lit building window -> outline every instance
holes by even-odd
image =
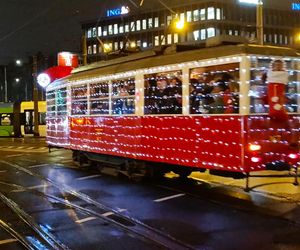
[[[108,34],[111,35],[113,34],[113,27],[114,26],[110,25],[108,27]]]
[[[100,25],[98,28],[98,36],[102,36],[102,29]]]
[[[276,43],[277,45],[278,41],[277,38],[277,34],[274,34],[274,43]]]
[[[102,46],[99,46],[98,48],[98,52],[101,53],[103,52],[103,50]]]
[[[125,26],[121,25],[119,27],[119,33],[124,33],[124,27]]]
[[[186,20],[187,22],[191,22],[192,20],[192,12],[191,11],[187,11],[186,14]]]
[[[199,10],[197,9],[193,11],[193,21],[199,21]]]
[[[238,30],[235,30],[235,36],[238,36],[239,34]]]
[[[103,29],[102,37],[103,36],[107,36],[107,27],[106,25]]]
[[[123,41],[120,41],[120,42],[119,46],[120,44],[120,49],[122,49],[124,44],[123,45]]]
[[[167,37],[167,43],[170,44],[172,43],[172,34],[168,34]]]
[[[220,8],[216,8],[216,18],[217,20],[221,20],[221,9]]]
[[[210,20],[215,19],[215,8],[213,7],[209,7],[207,10],[207,19]]]
[[[129,32],[129,24],[125,24],[125,31],[126,33]]]
[[[88,54],[92,54],[92,46],[88,46]]]
[[[176,32],[174,35],[174,42],[175,44],[178,43],[179,40],[178,35]]]
[[[200,38],[201,40],[205,40],[206,38],[206,29],[201,29],[200,32]]]
[[[145,48],[147,47],[147,42],[143,42],[142,47]]]
[[[92,36],[95,37],[97,36],[97,31],[96,27],[93,27],[92,30]]]
[[[180,13],[180,19],[181,21],[185,21],[185,13]]]
[[[231,30],[229,30],[228,33],[229,35],[233,35],[233,31]]]
[[[172,16],[167,16],[167,25],[170,25],[172,20]]]
[[[153,18],[149,18],[148,21],[148,26],[149,28],[153,28]]]
[[[92,36],[92,30],[90,29],[88,29],[87,34],[87,38],[91,38]]]
[[[138,20],[136,22],[136,29],[137,31],[141,30],[141,22],[142,21]]]
[[[97,45],[95,43],[93,46],[93,54],[97,54]]]
[[[163,35],[161,35],[161,45],[165,45],[165,36]]]
[[[137,40],[137,46],[140,47],[141,47],[141,40]]]
[[[159,27],[159,18],[157,17],[155,17],[154,22],[154,26],[155,28]]]
[[[201,9],[200,12],[200,20],[206,20],[206,9]]]
[[[207,29],[207,38],[215,36],[215,28],[211,28],[213,27]]]
[[[145,30],[147,29],[147,21],[148,20],[144,19],[142,21],[142,29]]]
[[[197,40],[199,40],[199,30],[195,30],[193,33],[194,38],[195,42]]]
[[[155,46],[159,46],[159,36],[155,36],[154,40],[154,44]]]
[[[114,42],[114,50],[118,50],[119,49],[119,45],[118,42]]]
[[[118,24],[114,24],[114,34],[118,34]]]
[[[134,32],[135,30],[135,22],[131,22],[130,25],[130,31]]]

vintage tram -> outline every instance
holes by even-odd
[[[119,170],[131,176],[137,176],[155,172],[161,173],[171,170],[183,177],[188,175],[193,171],[203,171],[208,170],[213,174],[236,177],[243,177],[254,171],[269,169],[276,170],[286,170],[296,166],[299,161],[299,143],[300,127],[299,104],[300,58],[298,52],[289,48],[251,45],[227,45],[209,48],[193,49],[179,52],[179,47],[153,51],[147,51],[118,59],[96,63],[78,68],[69,76],[51,83],[47,88],[47,142],[50,146],[67,148],[73,151],[73,158],[81,164],[103,161],[116,163]],[[287,112],[287,119],[276,119],[269,116],[267,72],[271,62],[278,58],[283,61],[288,78],[285,88],[284,107]],[[159,162],[148,171],[151,165],[144,162]]]

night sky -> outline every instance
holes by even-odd
[[[82,33],[81,28],[81,22],[88,20],[96,20],[101,18],[101,13],[107,8],[112,6],[119,7],[118,1],[96,0],[4,0],[0,0],[0,64],[5,64],[12,60],[19,58],[25,59],[39,51],[46,55],[60,51],[72,51],[77,52],[81,49],[80,38]]]

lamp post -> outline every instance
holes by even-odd
[[[5,83],[4,88],[5,95],[4,97],[4,101],[5,103],[8,102],[8,96],[7,81],[7,73],[6,66],[4,66],[4,85]]]
[[[37,79],[37,56],[33,56],[33,92],[34,111],[34,129],[33,133],[35,137],[38,137],[39,135],[39,130],[38,113],[38,96]]]
[[[259,0],[257,4],[256,11],[256,17],[257,35],[257,41],[259,45],[263,45],[264,41],[263,38],[264,34],[263,29],[263,4],[262,0]]]

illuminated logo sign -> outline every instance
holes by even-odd
[[[300,11],[300,3],[292,3],[292,10],[296,10]]]
[[[256,6],[259,2],[259,0],[239,0],[240,3],[256,4]]]
[[[75,68],[79,67],[78,66],[78,55],[70,53],[71,52],[62,52],[58,53],[58,66],[69,66]]]
[[[124,15],[129,13],[129,7],[127,6],[121,6],[123,7],[119,8],[107,10],[107,17],[111,17],[116,16]]]

